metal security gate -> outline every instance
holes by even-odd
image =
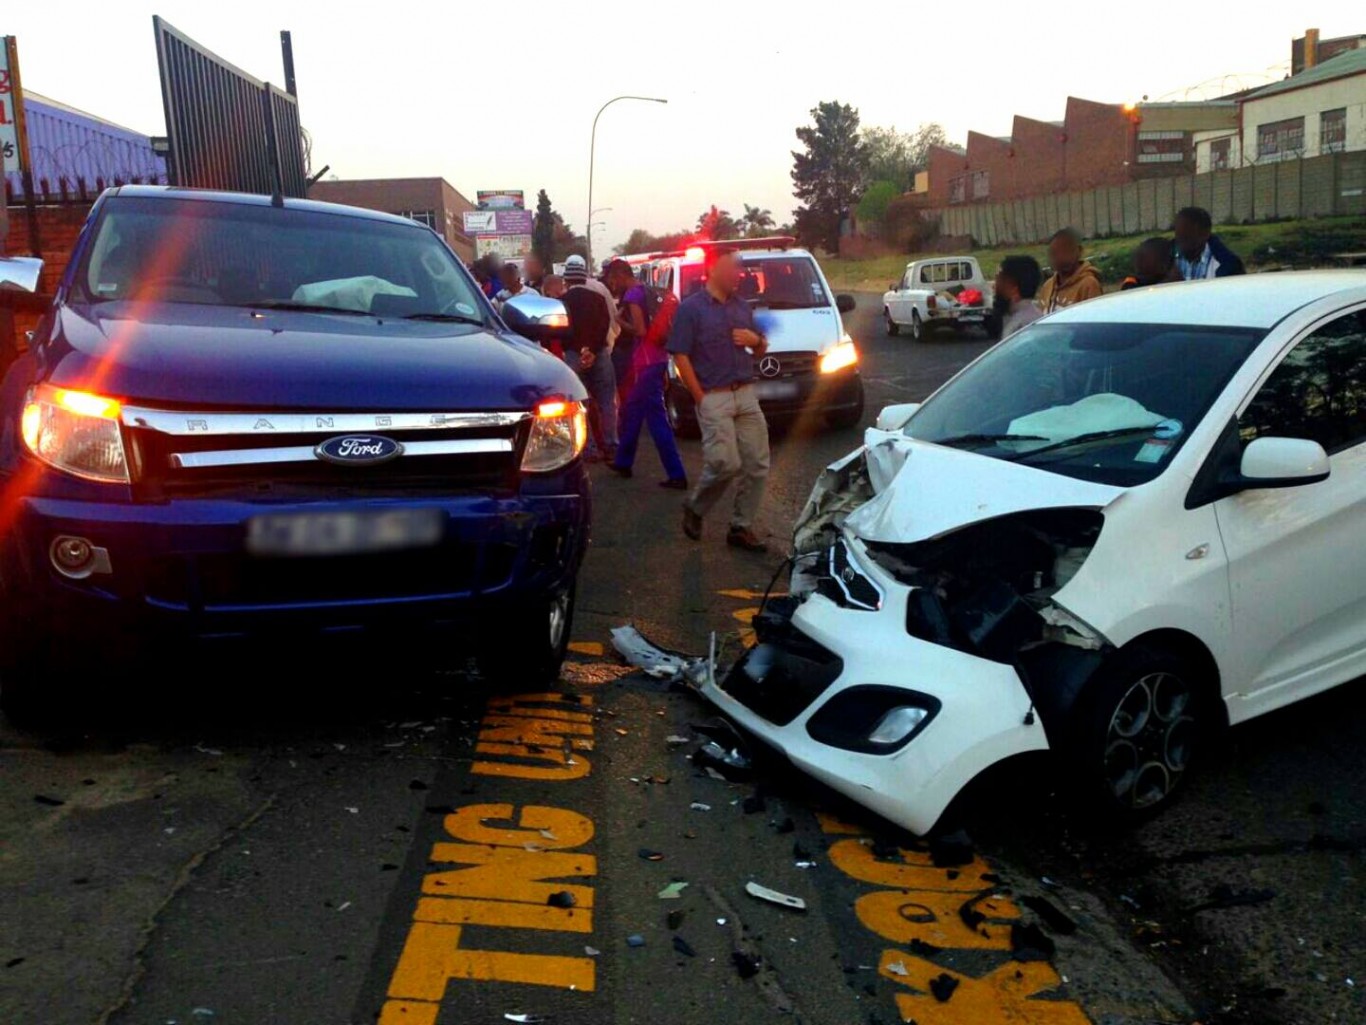
[[[308,186],[297,97],[244,73],[183,34],[157,16],[153,17],[169,147],[167,168],[170,184],[264,194],[280,191],[285,196],[304,197]]]

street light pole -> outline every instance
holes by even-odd
[[[607,107],[619,101],[629,100],[667,104],[667,99],[662,98],[631,95],[621,95],[608,100],[599,109],[593,121],[590,143],[590,160],[588,194],[589,223],[586,230],[587,258],[591,270],[593,265],[592,248],[592,220],[593,208],[592,204],[596,130],[598,120]]]

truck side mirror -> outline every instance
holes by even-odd
[[[532,294],[525,294],[512,297],[504,302],[502,309],[503,320],[512,331],[528,339],[541,344],[568,337],[570,328],[568,311],[561,301]]]
[[[39,279],[43,264],[42,259],[27,257],[0,257],[0,289],[10,289],[33,293],[37,291]]]

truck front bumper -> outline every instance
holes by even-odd
[[[590,504],[585,474],[566,474],[567,493],[505,496],[472,494],[440,497],[255,502],[237,499],[177,499],[151,505],[30,496],[18,500],[11,529],[0,548],[0,573],[6,585],[7,617],[50,636],[84,637],[90,632],[203,638],[261,634],[341,631],[462,623],[547,596],[574,579],[588,539]],[[439,510],[444,526],[439,542],[428,547],[355,555],[259,557],[247,551],[248,522],[253,516],[337,511],[370,513],[412,507]],[[83,579],[68,579],[52,564],[51,545],[58,536],[80,537],[107,553],[107,565]]]

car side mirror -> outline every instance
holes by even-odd
[[[1243,451],[1239,468],[1238,490],[1248,490],[1295,487],[1322,481],[1330,476],[1331,469],[1327,453],[1319,443],[1308,439],[1273,437],[1259,437],[1247,444]]]
[[[850,313],[854,311],[856,307],[856,301],[853,295],[847,294],[840,294],[836,296],[836,307],[839,313],[844,314]]]
[[[40,275],[43,265],[43,259],[27,257],[0,257],[0,289],[10,289],[33,293],[37,291]]]
[[[568,337],[570,327],[567,309],[561,301],[531,294],[513,296],[505,301],[502,308],[503,320],[512,331],[530,340],[542,344]]]
[[[920,407],[922,403],[902,403],[884,407],[878,415],[875,425],[877,429],[887,431],[898,430],[905,426],[911,417]]]

